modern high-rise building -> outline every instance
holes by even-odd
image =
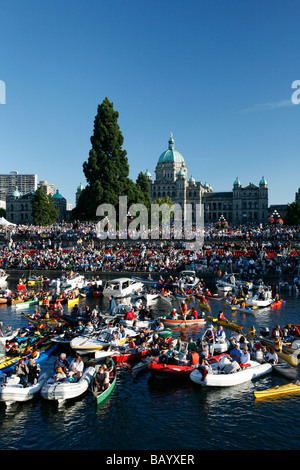
[[[38,182],[37,174],[20,174],[16,171],[13,171],[8,174],[0,174],[0,200],[6,200],[6,196],[10,195],[16,188],[23,194],[30,193],[28,192],[36,191]]]

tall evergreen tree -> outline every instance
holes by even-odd
[[[137,178],[136,183],[138,190],[140,193],[140,197],[141,201],[147,208],[149,210],[151,206],[151,200],[149,186],[147,178],[143,172],[140,172]]]
[[[129,167],[126,150],[122,149],[124,139],[118,124],[119,113],[113,109],[113,104],[106,97],[100,106],[98,106],[97,113],[94,122],[94,131],[91,140],[92,147],[87,161],[83,163],[83,169],[87,182],[86,188],[82,192],[80,196],[76,207],[73,212],[74,217],[83,220],[91,220],[96,219],[96,210],[99,205],[104,203],[111,204],[117,208],[119,200],[119,196],[124,195],[128,196],[128,204],[136,202],[137,192],[137,188],[134,182],[129,179]]]
[[[32,208],[32,214],[34,222],[34,225],[43,226],[51,225],[55,222],[59,215],[59,211],[54,207],[53,198],[50,194],[49,197],[40,186],[36,191],[33,199]]]
[[[287,213],[285,217],[284,222],[287,226],[288,225],[300,226],[300,207],[296,202],[292,202],[294,203],[288,204],[287,209]]]

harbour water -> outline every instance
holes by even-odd
[[[288,395],[266,400],[255,400],[254,391],[288,383],[286,379],[270,374],[258,380],[229,388],[202,388],[191,382],[180,384],[152,377],[147,369],[135,376],[127,363],[119,367],[117,385],[110,397],[97,408],[91,392],[87,391],[83,396],[66,402],[59,406],[40,397],[26,403],[14,404],[8,407],[0,402],[0,450],[79,450],[140,451],[144,450],[157,451],[175,450],[179,451],[224,450],[298,450],[300,433],[300,394]],[[227,318],[243,326],[243,331],[254,325],[258,332],[261,327],[267,327],[271,330],[276,324],[300,323],[300,295],[286,291],[281,293],[285,304],[279,309],[266,309],[254,315],[242,314],[224,306],[222,302],[210,301],[213,317],[222,308]],[[1,306],[0,318],[6,326],[23,327],[28,323],[21,315],[21,309]],[[198,327],[190,327],[174,331],[174,336],[181,334],[185,337],[201,337],[208,324]],[[80,299],[80,306],[84,308],[86,303],[92,307],[97,303],[102,309],[104,300]],[[55,357],[51,357],[41,368],[52,374]],[[161,314],[167,312],[166,306],[159,301],[153,308]],[[228,336],[231,330],[226,330]]]

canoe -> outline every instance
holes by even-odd
[[[227,322],[224,320],[219,320],[210,316],[206,316],[207,320],[214,324],[217,324],[222,326],[236,331],[241,332],[243,327],[238,325],[234,322]]]
[[[18,303],[14,306],[18,309],[19,308],[21,308],[21,309],[29,307],[33,305],[38,305],[39,303],[39,299],[34,299],[36,300],[27,300],[20,303]]]
[[[298,373],[297,368],[294,367],[281,358],[279,358],[279,360],[277,364],[272,364],[273,372],[274,374],[282,376],[285,378],[289,380],[296,380]]]
[[[274,387],[266,390],[256,391],[254,393],[255,397],[258,398],[265,398],[274,397],[279,395],[295,393],[300,393],[300,385],[299,381],[296,381],[296,383],[290,383],[285,385],[279,386]]]
[[[4,402],[7,406],[8,405],[15,402],[24,402],[28,401],[32,399],[38,395],[45,382],[49,376],[46,372],[39,375],[38,380],[36,384],[30,384],[26,387],[20,384],[20,378],[15,375],[9,376],[3,373],[0,376],[0,401]]]
[[[224,298],[222,297],[217,294],[208,294],[204,293],[203,295],[208,299],[220,301]]]
[[[215,364],[211,364],[212,372],[203,377],[203,375],[200,369],[195,370],[190,374],[190,378],[193,382],[202,386],[217,387],[227,387],[241,384],[263,376],[271,372],[272,372],[272,365],[268,363],[260,363],[250,360],[250,365],[245,368],[241,368],[235,372],[225,373],[227,365],[221,361]]]
[[[182,318],[174,319],[167,317],[161,317],[157,320],[164,323],[164,325],[171,327],[185,327],[191,325],[199,324],[203,324],[207,321],[206,320],[205,318],[191,319],[184,319]]]
[[[178,379],[180,380],[189,379],[190,373],[196,368],[185,365],[179,365],[181,364],[175,365],[161,364],[157,361],[160,359],[155,358],[148,364],[148,368],[152,375],[159,378]]]
[[[148,364],[153,360],[153,356],[147,356],[147,357],[136,363],[135,363],[131,369],[132,373],[136,373],[137,374],[142,371],[148,369]]]
[[[105,390],[101,391],[97,391],[97,393],[94,389],[94,395],[96,402],[97,406],[101,404],[104,400],[110,396],[116,386],[117,380],[117,370],[115,366],[109,378],[110,382],[110,383],[109,387]]]
[[[85,369],[82,376],[79,380],[69,381],[70,380],[55,381],[53,376],[49,377],[49,378],[44,384],[41,390],[41,396],[45,399],[53,401],[57,401],[59,403],[69,399],[75,398],[85,393],[92,381],[94,377],[95,373],[95,368],[91,366]]]

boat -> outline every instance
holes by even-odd
[[[300,361],[300,351],[299,349],[295,349],[284,345],[284,342],[282,345],[282,350],[280,350],[280,351],[276,349],[276,343],[272,339],[259,337],[261,338],[258,338],[261,344],[267,347],[273,347],[278,357],[283,359],[284,360],[289,364],[294,367],[297,367]]]
[[[134,364],[131,369],[132,373],[136,373],[137,374],[147,369],[148,369],[148,364],[153,360],[153,356],[146,356],[140,361]]]
[[[278,308],[280,308],[283,304],[284,303],[283,299],[281,299],[277,301],[273,301],[270,306],[271,309]]]
[[[0,286],[1,286],[5,285],[7,278],[9,275],[2,269],[0,269]]]
[[[21,358],[22,357],[6,357],[5,361],[0,363],[0,368],[2,372],[8,373],[12,373],[14,370],[14,368],[17,363]],[[58,345],[54,345],[48,344],[46,349],[40,350],[40,354],[37,361],[40,364],[44,362],[56,351]],[[29,357],[25,357],[23,362],[27,363],[29,359]]]
[[[292,366],[287,362],[281,358],[278,358],[278,363],[276,364],[272,364],[273,370],[273,372],[277,375],[283,376],[285,378],[289,380],[294,380],[297,378],[298,374],[297,368]]]
[[[117,370],[115,366],[110,374],[109,381],[110,382],[109,387],[105,390],[100,390],[102,391],[95,390],[95,385],[94,388],[94,395],[96,402],[97,406],[101,404],[104,400],[110,396],[114,389],[115,389],[117,381]],[[96,368],[96,373],[97,371],[97,366]]]
[[[101,330],[97,333],[90,336],[78,336],[72,339],[70,343],[70,347],[80,354],[85,354],[99,350],[108,349],[110,346],[110,341],[112,340],[115,327],[109,327]],[[125,329],[126,335],[127,336],[120,341],[120,346],[127,342],[129,338],[135,338],[137,335],[137,333],[130,329]]]
[[[199,367],[190,374],[190,379],[195,383],[203,386],[216,387],[228,387],[244,383],[263,376],[271,372],[272,372],[272,365],[268,363],[260,363],[251,359],[248,366],[242,369],[237,363],[238,369],[233,372],[226,372],[235,361],[231,362],[227,356],[225,360],[221,359],[218,363],[211,363],[211,373],[204,374]]]
[[[191,270],[185,270],[180,272],[178,281],[177,282],[172,284],[174,288],[175,287],[178,287],[183,290],[192,289],[195,287],[199,284],[200,280],[197,276],[195,271]]]
[[[205,298],[209,299],[214,300],[220,301],[223,300],[223,297],[218,295],[218,294],[205,293],[205,291],[203,294]]]
[[[46,381],[41,389],[41,395],[44,399],[49,400],[56,401],[59,403],[63,402],[66,400],[75,398],[81,395],[86,392],[89,386],[93,380],[95,373],[95,367],[89,366],[84,370],[81,378],[77,380],[76,379],[72,381],[63,379],[56,382],[54,376],[49,377]]]
[[[160,291],[159,296],[160,299],[164,302],[169,303],[167,304],[171,305],[172,301],[176,300],[176,297],[174,296],[169,292],[164,292]]]
[[[143,287],[143,283],[130,278],[121,277],[123,278],[120,278],[106,281],[103,290],[103,296],[106,297],[112,296],[115,298],[120,298],[129,296]]]
[[[183,317],[179,316],[180,317],[175,319],[168,317],[159,317],[158,321],[160,321],[165,325],[169,327],[186,327],[190,325],[204,324],[206,322],[206,318],[190,319],[184,319]]]
[[[147,328],[153,329],[156,324],[156,320],[138,320],[130,320],[122,318],[117,322],[121,324],[128,328],[131,328],[133,325],[135,321],[137,322],[135,324],[137,328]]]
[[[44,279],[43,277],[31,276],[28,278],[27,285],[29,286],[33,286],[37,285],[42,284],[44,283]]]
[[[296,381],[295,383],[291,383],[280,386],[279,385],[272,388],[266,390],[256,391],[254,393],[255,397],[258,398],[270,398],[285,394],[298,393],[300,393],[300,382]]]
[[[23,302],[15,304],[16,309],[30,308],[28,307],[32,306],[37,305],[39,304],[39,300],[38,298],[34,298],[31,300],[24,300]]]
[[[99,351],[95,352],[95,358],[98,362],[106,358],[107,357],[111,357],[112,359],[116,364],[119,363],[134,361],[137,361],[149,355],[149,350],[142,351],[138,351],[138,348],[131,349],[127,348],[123,349],[123,351],[120,347],[120,349],[113,351],[115,350]]]
[[[67,306],[70,307],[75,305],[79,303],[79,297],[74,297],[76,298],[67,298]]]
[[[187,364],[182,365],[180,364],[176,365],[172,365],[164,364],[159,363],[159,358],[155,358],[155,359],[148,363],[148,369],[153,376],[160,378],[176,379],[180,380],[189,379],[190,373],[196,368],[186,365]]]
[[[19,328],[15,330],[9,330],[2,336],[0,336],[0,345],[6,342],[6,341],[10,341],[15,338],[18,334],[19,332]]]
[[[219,320],[210,316],[207,316],[206,319],[211,322],[211,323],[220,325],[226,328],[232,329],[232,330],[236,331],[241,332],[243,327],[238,325],[234,322],[227,322],[224,320]]]
[[[41,389],[49,376],[47,373],[41,373],[36,384],[31,384],[29,383],[27,387],[23,387],[20,383],[20,378],[13,374],[14,375],[9,376],[4,373],[0,373],[0,401],[8,405],[15,402],[24,402],[28,401],[32,399],[39,394]]]

